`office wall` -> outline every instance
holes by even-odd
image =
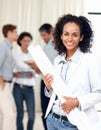
[[[6,24],[7,23],[12,23],[17,25],[18,27],[18,33],[22,32],[20,31],[25,31],[25,30],[29,31],[33,34],[34,38],[34,44],[40,44],[40,39],[38,31],[39,26],[45,22],[49,22],[53,24],[53,26],[56,22],[58,17],[66,13],[71,13],[76,14],[78,15],[83,14],[83,0],[48,0],[13,0],[0,0],[0,30],[1,30],[2,25]],[[1,31],[0,32],[0,40],[2,40],[3,37],[1,37],[2,36]]]

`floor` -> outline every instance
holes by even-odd
[[[36,112],[36,117],[35,121],[34,128],[33,130],[44,130],[41,118],[41,112]],[[27,113],[25,113],[24,121],[24,125],[25,129],[23,130],[26,130],[27,118]]]
[[[36,112],[36,119],[35,119],[35,124],[34,124],[34,127],[33,130],[44,130],[44,128],[43,128],[42,120],[41,120],[41,112]],[[24,114],[24,119],[23,118],[24,130],[27,130],[27,120],[28,118],[27,118],[27,112],[25,112],[25,114]],[[16,130],[16,112],[14,117],[14,122],[15,124],[14,124],[14,127],[13,130]],[[0,118],[0,130],[1,130],[1,118]],[[0,116],[0,117],[2,117]]]
[[[41,112],[36,112],[36,116],[35,120],[34,129],[32,130],[44,130],[41,118]],[[25,129],[23,130],[26,130],[27,120],[27,113],[25,113],[24,118],[24,125]]]
[[[41,118],[41,113],[39,112],[36,113],[36,118],[35,123],[34,130],[44,130]]]

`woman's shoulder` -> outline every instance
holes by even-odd
[[[97,58],[94,54],[93,52],[87,52],[89,53],[84,53],[84,57],[86,60],[93,61],[97,60]]]
[[[93,53],[85,53],[84,55],[84,59],[85,65],[87,63],[89,67],[93,68],[97,68],[95,69],[99,68],[100,63],[101,65],[99,58],[94,54],[96,53],[91,52]]]
[[[62,55],[57,55],[54,61],[54,65],[55,65],[61,62],[61,60],[62,62],[65,57],[65,54]]]

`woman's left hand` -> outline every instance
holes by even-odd
[[[27,62],[27,64],[33,69],[34,69],[37,74],[41,74],[41,71],[40,70],[34,61],[33,62],[28,64]]]
[[[79,102],[77,98],[75,98],[64,96],[65,101],[66,100],[64,103],[63,102],[61,106],[63,110],[67,113],[70,113],[74,108],[79,106]]]
[[[34,76],[34,74],[29,74],[28,73],[27,78],[33,78]]]

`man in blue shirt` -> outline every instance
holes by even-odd
[[[11,92],[11,88],[10,88],[13,76],[13,64],[14,66],[13,62],[12,47],[13,42],[17,40],[17,34],[16,27],[15,25],[7,24],[8,25],[4,25],[2,29],[2,32],[5,38],[3,42],[1,43],[0,44],[0,113],[1,113],[3,118],[0,120],[2,120],[2,124],[1,129],[4,130],[13,130],[14,126],[13,125],[14,118],[13,117],[13,100]]]

